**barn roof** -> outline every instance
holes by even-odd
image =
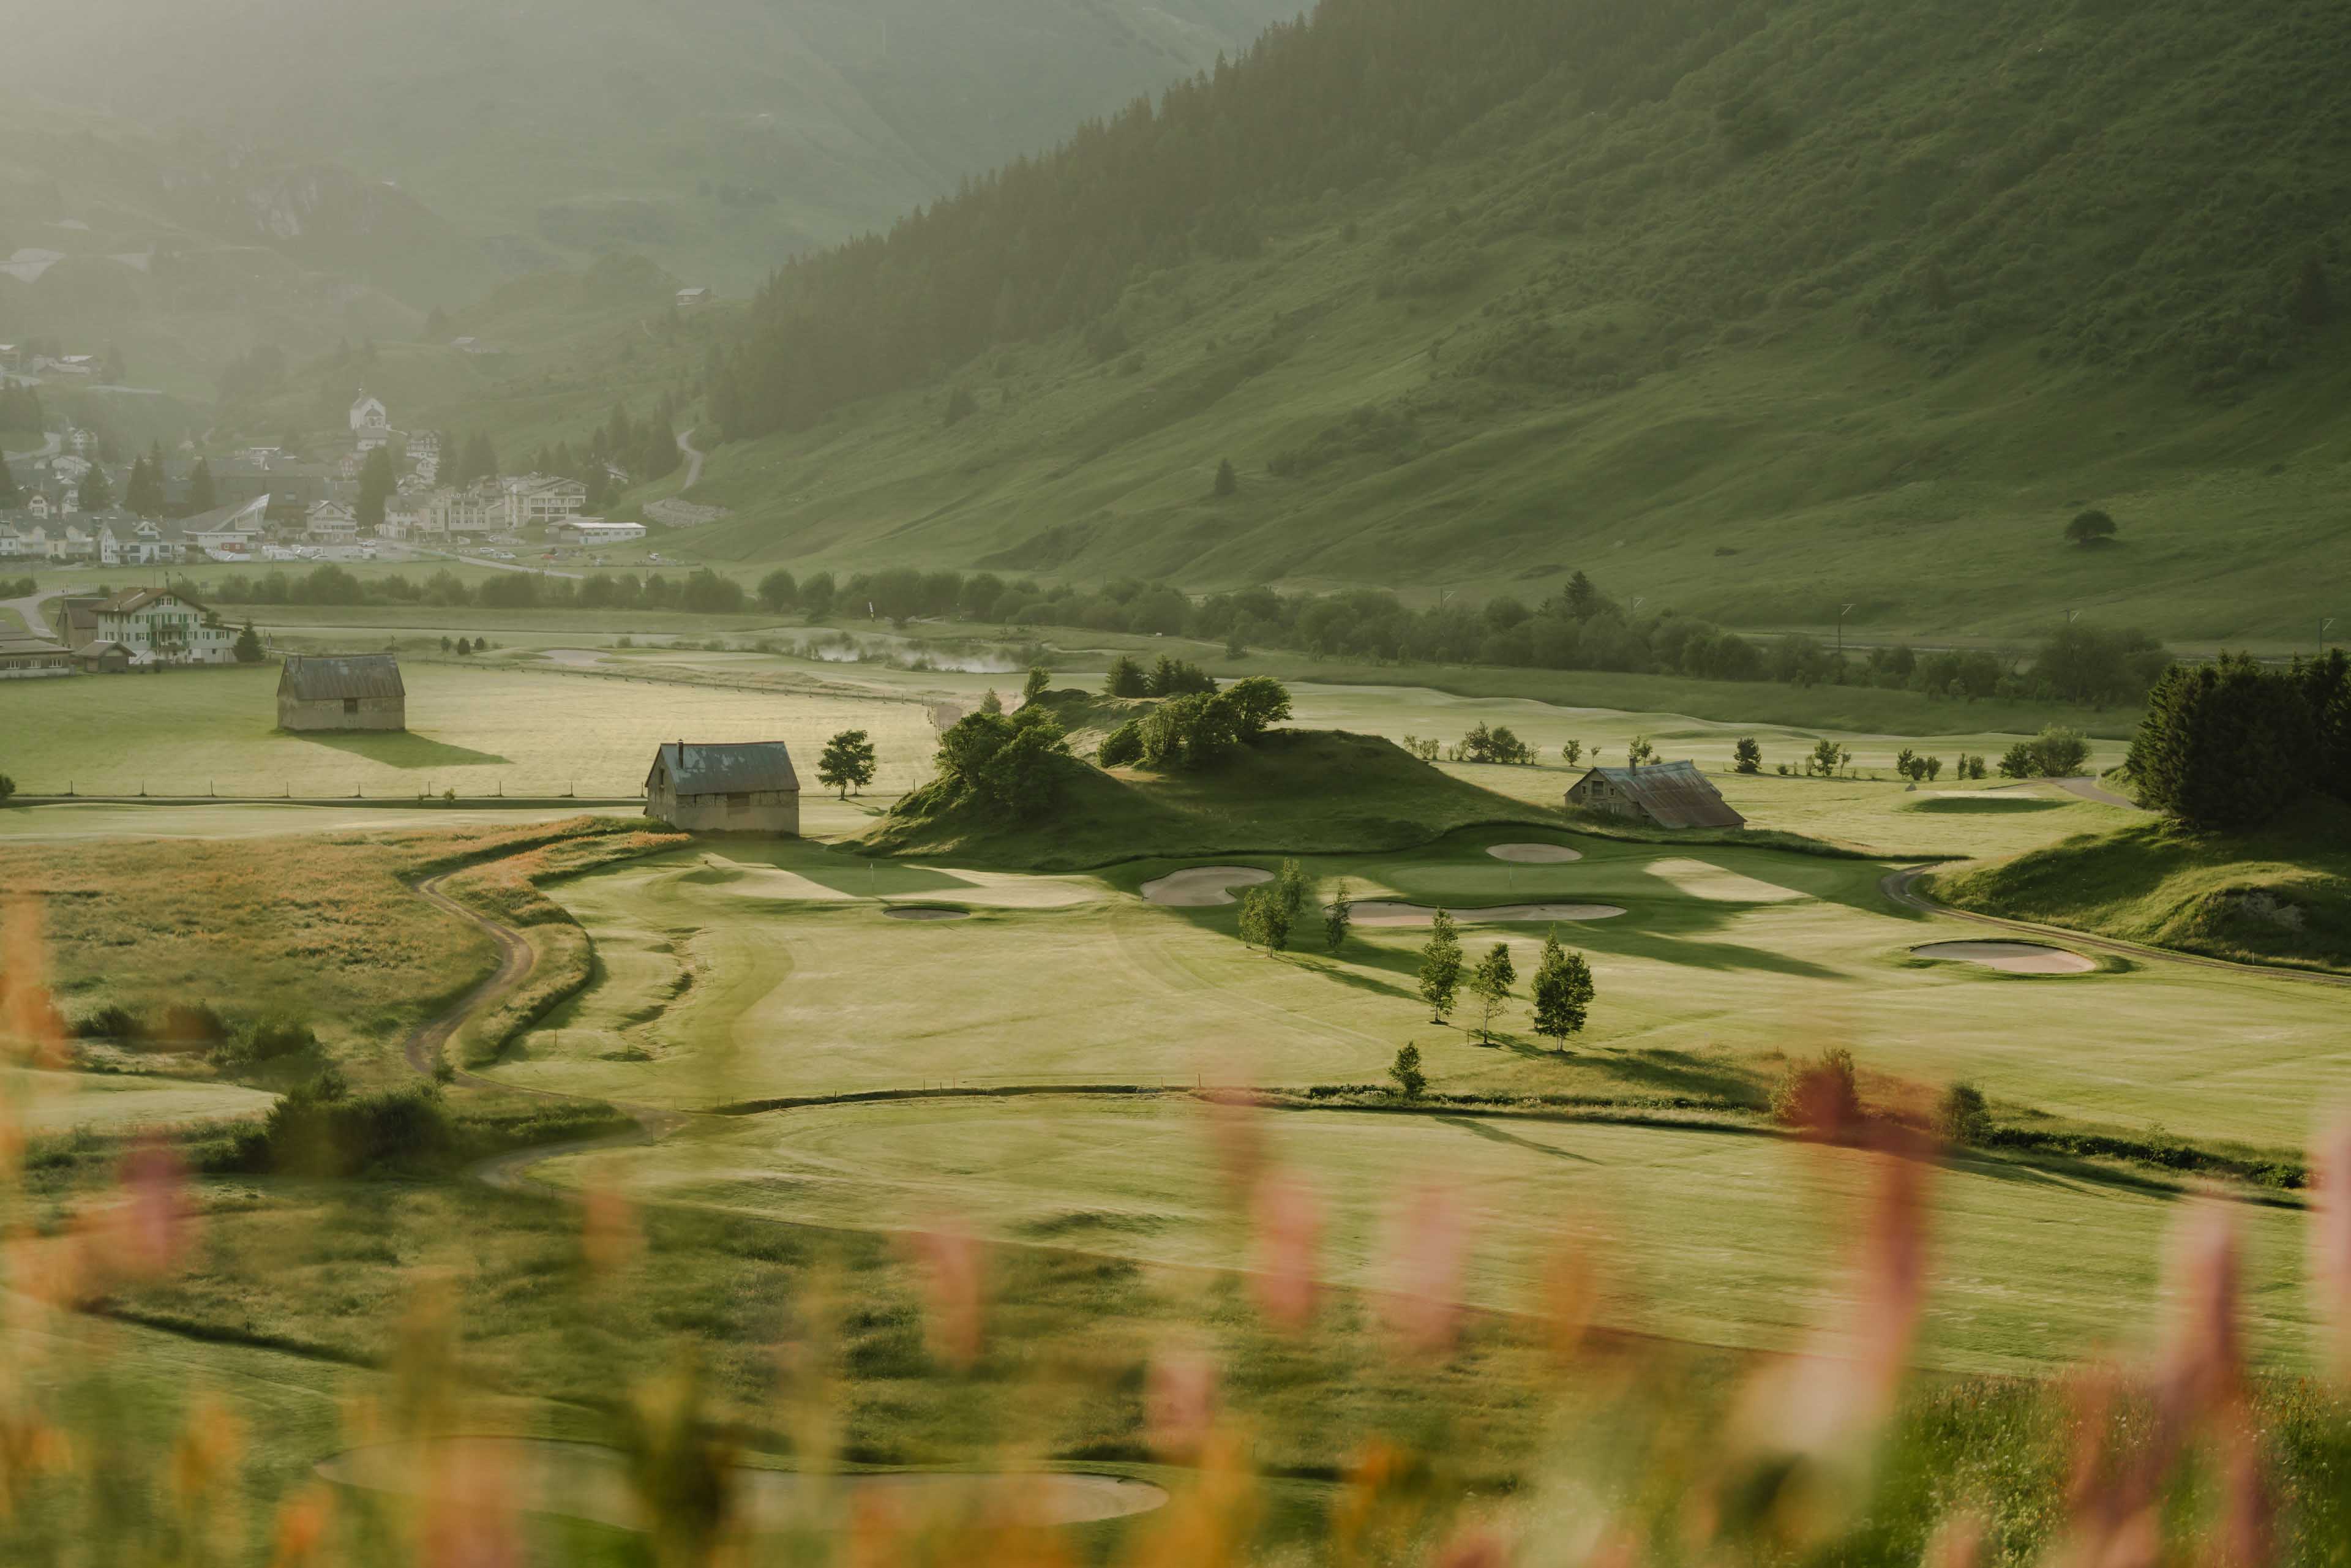
[[[1655,821],[1666,827],[1743,827],[1746,820],[1728,804],[1711,782],[1701,774],[1693,761],[1684,760],[1634,768],[1596,768],[1586,777],[1600,776],[1639,803]]]
[[[681,741],[663,744],[657,750],[654,770],[666,767],[675,793],[686,795],[799,790],[799,784],[787,745],[781,741],[713,745]]]
[[[315,656],[288,655],[281,674],[280,691],[302,701],[404,697],[404,687],[395,657],[387,653],[359,655]]]

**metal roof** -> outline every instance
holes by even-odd
[[[676,795],[695,795],[799,790],[799,784],[787,745],[781,741],[715,745],[681,742],[662,744],[648,777],[648,789],[665,768]]]
[[[1601,777],[1634,800],[1660,825],[1675,828],[1696,827],[1744,828],[1746,820],[1729,806],[1692,761],[1685,760],[1635,768],[1594,768],[1575,788],[1579,789],[1593,777]]]
[[[387,653],[359,655],[317,656],[288,655],[284,664],[279,691],[302,701],[366,698],[404,698],[404,687],[395,657]]]

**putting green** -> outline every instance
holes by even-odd
[[[1393,1265],[1395,1211],[1428,1183],[1453,1194],[1470,1259],[1463,1296],[1497,1309],[1538,1310],[1547,1265],[1569,1235],[1595,1234],[1608,1268],[1604,1320],[1615,1326],[1735,1346],[1784,1347],[1822,1313],[1879,1156],[1750,1134],[1437,1114],[1317,1111],[1267,1114],[1272,1155],[1318,1192],[1328,1219],[1318,1269],[1330,1281],[1377,1289],[1411,1284]],[[554,1182],[617,1181],[641,1196],[799,1221],[866,1228],[916,1228],[952,1215],[1000,1239],[1064,1246],[1174,1266],[1249,1267],[1246,1229],[1220,1200],[1217,1146],[1202,1105],[1186,1095],[1138,1101],[1079,1098],[931,1101],[810,1108],[707,1124],[654,1147],[553,1161],[540,1170]],[[2126,1176],[2105,1181],[1970,1160],[1931,1177],[1934,1298],[1923,1349],[1930,1365],[1994,1372],[2039,1372],[2098,1349],[2143,1343],[2153,1329],[2158,1259],[2181,1203]],[[2315,1334],[2297,1289],[2304,1220],[2288,1210],[2244,1208],[2254,1342],[2269,1358],[2301,1365]]]

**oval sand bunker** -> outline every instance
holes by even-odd
[[[1563,863],[1582,860],[1582,852],[1562,846],[1544,843],[1507,843],[1490,846],[1486,852],[1495,859],[1521,863]]]
[[[836,1529],[876,1516],[913,1528],[936,1517],[1007,1527],[1079,1524],[1145,1512],[1165,1505],[1169,1495],[1156,1485],[1123,1478],[1065,1472],[965,1474],[933,1472],[825,1477],[738,1468],[732,1474],[739,1506],[754,1531],[810,1528]],[[526,1511],[559,1514],[634,1531],[643,1526],[620,1452],[589,1444],[503,1437],[467,1437],[371,1446],[332,1456],[316,1467],[322,1478],[358,1489],[409,1496],[430,1495],[440,1479],[455,1472],[496,1476],[507,1494]]]
[[[884,908],[883,914],[888,917],[904,921],[925,922],[952,921],[970,918],[970,911],[942,906],[893,905]]]
[[[1913,950],[1919,957],[1972,963],[2009,973],[2037,975],[2069,975],[2093,972],[2097,967],[2093,960],[2064,949],[2032,943],[2003,941],[1953,941],[1923,946]]]
[[[1627,911],[1614,905],[1550,903],[1449,910],[1458,923],[1468,925],[1503,923],[1588,922],[1617,918]],[[1396,902],[1372,901],[1356,903],[1352,906],[1354,924],[1368,926],[1424,926],[1433,924],[1434,907]]]
[[[1254,868],[1232,866],[1209,866],[1186,869],[1142,884],[1143,896],[1153,903],[1174,907],[1206,907],[1238,903],[1230,890],[1236,887],[1261,884],[1273,881],[1272,873]]]

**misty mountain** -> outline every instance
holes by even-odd
[[[1292,8],[1295,0],[526,0],[486,5],[472,0],[258,0],[231,7],[138,0],[90,0],[32,13],[12,23],[0,83],[51,102],[108,111],[173,137],[192,135],[264,165],[337,165],[368,180],[388,180],[458,231],[549,260],[619,247],[643,252],[680,276],[746,291],[781,256],[876,225],[953,190],[961,176],[1049,144],[1075,123],[1209,63]],[[457,304],[473,277],[459,268],[434,298],[404,280],[412,303]]]

